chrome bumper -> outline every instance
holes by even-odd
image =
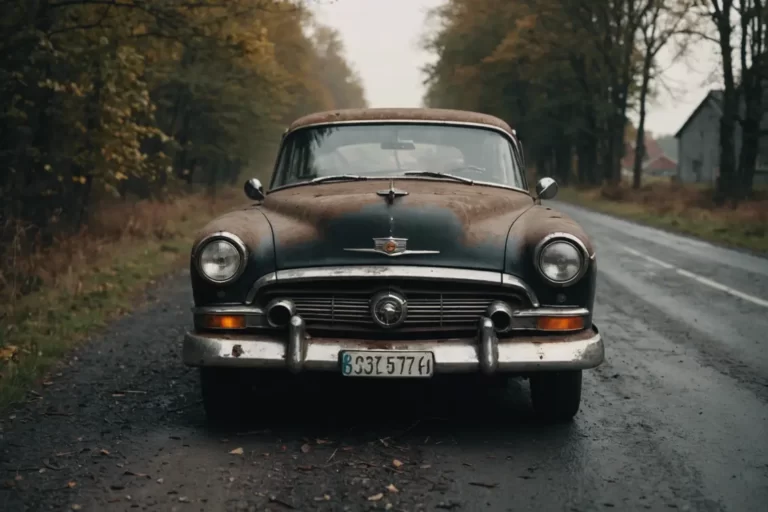
[[[339,351],[348,350],[409,350],[434,352],[435,373],[464,373],[481,371],[486,374],[500,372],[511,373],[556,370],[576,370],[593,368],[604,362],[604,345],[597,328],[593,327],[582,332],[548,336],[520,336],[498,340],[490,318],[481,318],[477,337],[434,340],[400,341],[306,337],[302,318],[295,316],[291,320],[287,337],[256,335],[205,334],[190,332],[186,334],[183,349],[183,362],[190,366],[220,366],[262,368],[285,368],[295,373],[306,370],[321,371],[339,371]]]

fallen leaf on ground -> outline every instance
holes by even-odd
[[[399,492],[399,491],[395,485],[394,484],[390,484],[385,488],[390,492],[396,493]]]
[[[310,445],[306,443],[301,446],[301,451],[304,453],[308,453],[311,449]]]
[[[161,484],[165,481],[164,480],[163,478],[159,478],[155,481],[159,484]]]
[[[233,455],[243,455],[244,453],[244,451],[242,447],[237,447],[239,448],[233,449],[232,451],[228,452]]]
[[[125,471],[124,474],[130,476],[134,476],[142,478],[147,477],[148,477],[148,475],[143,473],[137,473],[130,471]]]
[[[190,501],[190,499],[188,497],[184,496],[180,496],[178,499],[179,502],[185,503],[189,503]]]
[[[403,462],[397,459],[393,459],[392,464],[395,468],[399,468],[403,466]]]
[[[110,455],[110,453],[109,451],[105,449],[101,449],[100,452],[103,455]]]
[[[420,469],[428,469],[432,467],[430,464],[425,464],[420,466]]]
[[[67,485],[69,488],[73,488],[77,486],[77,483],[74,481],[69,481],[67,484]]]
[[[378,501],[382,499],[384,495],[382,494],[384,493],[379,493],[377,494],[376,494],[367,498],[368,501]]]
[[[324,494],[323,496],[314,498],[314,501],[328,501],[330,500],[330,496],[328,494]]]
[[[82,506],[78,504],[73,504],[71,507],[72,510],[77,511],[82,510]]]

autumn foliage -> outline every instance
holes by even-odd
[[[620,179],[620,160],[625,150],[624,136],[628,113],[636,104],[643,71],[644,47],[652,45],[650,59],[658,52],[659,41],[643,41],[642,33],[647,24],[659,23],[669,36],[670,27],[679,27],[682,14],[670,11],[675,5],[684,6],[685,1],[665,0],[596,1],[592,0],[449,0],[432,13],[437,27],[427,34],[424,46],[437,56],[437,61],[426,68],[428,89],[425,100],[428,105],[478,110],[500,116],[519,129],[531,165],[567,184],[573,180],[586,184],[617,183]]]
[[[162,201],[201,187],[213,193],[223,185],[238,183],[242,172],[257,173],[271,160],[282,129],[291,118],[314,110],[365,105],[365,98],[358,79],[346,63],[338,34],[314,22],[307,4],[299,1],[277,0],[105,0],[11,0],[0,3],[0,213],[0,291],[18,250],[28,252],[100,224],[94,215],[105,215],[105,204],[120,203],[123,212],[138,200]]]

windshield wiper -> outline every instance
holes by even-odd
[[[474,180],[467,178],[447,173],[432,171],[407,171],[403,173],[404,175],[421,176],[452,179],[458,181],[469,184],[474,184]]]
[[[367,176],[345,174],[342,175],[333,175],[318,177],[311,180],[310,179],[310,183],[319,183],[329,181],[356,181],[367,180],[370,178]]]

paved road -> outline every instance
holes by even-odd
[[[255,414],[274,417],[265,432],[257,424],[242,431],[212,432],[204,429],[195,373],[178,365],[182,333],[189,320],[190,295],[183,275],[171,276],[149,293],[148,301],[57,370],[41,396],[2,420],[0,511],[86,509],[94,511],[165,510],[447,510],[534,511],[647,510],[764,511],[768,502],[768,352],[761,345],[768,342],[768,261],[558,204],[582,223],[598,244],[600,273],[596,318],[608,342],[608,363],[586,376],[583,408],[572,426],[541,426],[532,419],[524,383],[484,393],[475,385],[446,381],[439,396],[433,384],[392,389],[373,383],[342,390],[336,380],[320,386],[304,383],[275,392],[284,405],[253,404]],[[242,447],[242,455],[229,454]]]

